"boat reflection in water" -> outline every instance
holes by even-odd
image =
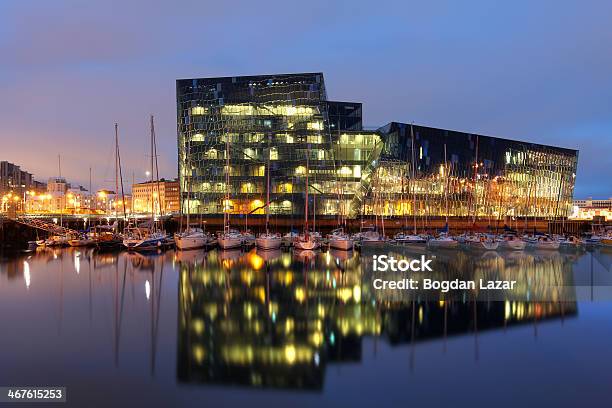
[[[538,383],[544,376],[557,374],[555,387],[566,394],[545,393],[559,403],[569,399],[575,382],[607,399],[608,343],[612,330],[603,316],[610,316],[612,293],[612,253],[599,250],[586,253],[566,254],[550,251],[496,252],[451,251],[388,245],[363,252],[329,251],[171,251],[154,253],[102,252],[92,248],[44,248],[25,254],[0,254],[0,319],[9,327],[0,338],[2,364],[0,382],[9,383],[17,373],[24,383],[48,383],[56,378],[72,390],[87,389],[80,395],[72,394],[78,406],[88,406],[90,392],[94,389],[104,406],[120,406],[137,388],[151,406],[182,405],[200,406],[205,400],[221,406],[234,397],[253,399],[254,405],[287,403],[294,395],[276,390],[309,390],[313,405],[324,406],[352,396],[370,407],[394,384],[397,390],[379,404],[388,406],[406,393],[419,393],[417,402],[430,397],[427,386],[450,389],[445,405],[451,404],[457,392],[477,382],[485,384],[479,392],[487,392],[489,380],[499,381],[503,389],[511,379],[519,388]],[[397,278],[517,280],[515,291],[464,290],[444,293],[437,291],[373,291],[373,251],[401,258],[426,256],[433,259],[432,272],[402,273]],[[355,392],[355,383],[371,386],[376,396],[362,401],[364,393]],[[591,362],[592,375],[584,376],[585,361],[599,361],[599,366]],[[517,392],[511,406],[525,405]],[[484,397],[493,397],[501,388],[495,388]],[[66,364],[71,361],[84,362],[81,366]],[[107,393],[109,388],[126,392]]]
[[[516,293],[504,301],[486,301],[481,293],[467,291],[423,300],[423,294],[411,292],[381,298],[371,287],[371,254],[336,251],[302,253],[280,252],[260,252],[253,250],[246,253],[209,252],[204,263],[180,263],[177,377],[181,382],[255,387],[322,390],[326,367],[343,362],[358,362],[362,360],[364,338],[372,337],[393,345],[408,345],[427,340],[459,335],[471,335],[476,339],[474,354],[478,355],[478,332],[525,324],[533,324],[545,319],[563,319],[577,314],[577,306],[572,295],[572,258],[562,255],[520,253],[498,254],[485,253],[477,257],[460,251],[436,255],[436,266],[429,277],[443,279],[470,274],[472,279],[513,279],[519,282]],[[554,294],[560,287],[569,288],[569,292]],[[397,256],[406,255],[403,249],[395,249]],[[549,299],[540,302],[531,299]]]

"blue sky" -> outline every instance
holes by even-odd
[[[94,187],[111,187],[113,177],[112,142],[114,121],[119,123],[125,175],[143,178],[147,160],[148,114],[155,114],[163,176],[176,175],[175,78],[320,71],[324,72],[329,98],[364,102],[364,124],[374,127],[395,120],[580,149],[576,196],[612,197],[612,44],[612,2],[521,1],[507,2],[475,1],[430,1],[426,2],[314,1],[296,3],[284,1],[191,1],[171,2],[129,1],[5,1],[0,2],[0,159],[17,162],[41,179],[57,174],[57,153],[62,152],[62,173],[70,179],[87,185],[88,167],[93,167]]]

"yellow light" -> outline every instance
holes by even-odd
[[[104,198],[106,197],[106,193],[104,191],[100,191],[99,193],[98,191],[98,195],[100,198]]]
[[[248,254],[247,258],[249,263],[254,270],[260,270],[262,267],[264,263],[264,259],[256,253],[252,252]]]
[[[360,302],[361,298],[361,289],[359,285],[355,285],[353,289],[353,297],[356,302]]]
[[[293,364],[295,362],[296,358],[296,350],[294,346],[292,345],[287,345],[284,350],[285,356],[286,359],[289,364]]]
[[[305,299],[305,292],[303,288],[299,287],[295,289],[295,297],[299,302],[303,302]]]
[[[204,107],[200,106],[196,106],[191,108],[191,114],[195,116],[198,115],[204,115],[206,110],[205,109]]]

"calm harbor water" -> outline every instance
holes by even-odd
[[[436,273],[445,278],[461,276],[517,279],[519,290],[503,299],[487,299],[485,294],[462,293],[436,298],[420,293],[394,298],[381,296],[372,290],[370,253],[319,252],[300,256],[291,252],[168,252],[145,255],[71,248],[46,249],[24,254],[3,254],[0,263],[0,386],[51,385],[67,387],[69,406],[128,406],[138,404],[153,406],[248,406],[288,404],[292,406],[371,405],[395,406],[411,404],[469,406],[609,406],[612,377],[612,253],[600,251],[577,253],[478,253],[463,251],[428,253],[437,259]],[[405,248],[391,247],[376,252],[406,254]]]

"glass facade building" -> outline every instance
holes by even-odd
[[[570,214],[578,151],[487,136],[392,122],[374,131],[364,130],[362,124],[362,107],[361,103],[328,101],[322,73],[294,74],[190,79],[177,80],[178,161],[183,211],[206,214],[260,214],[264,212],[266,192],[266,171],[270,172],[270,213],[281,215],[303,215],[305,205],[306,167],[308,162],[310,209],[318,215],[343,215],[352,218],[362,215],[407,216],[462,216],[483,217],[520,216],[563,217]]]

